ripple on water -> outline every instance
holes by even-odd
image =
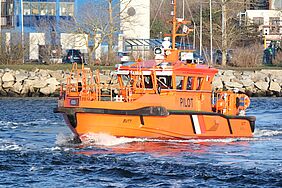
[[[282,139],[282,127],[281,123],[282,105],[282,99],[267,99],[255,98],[252,103],[248,113],[257,117],[256,128],[253,138],[247,138],[188,140],[170,140],[118,138],[103,134],[89,134],[82,137],[83,143],[78,144],[74,142],[73,137],[65,124],[61,115],[53,114],[53,109],[56,105],[56,99],[25,99],[1,100],[0,107],[5,109],[0,115],[0,187],[112,187],[249,187],[281,187],[282,167],[281,153]],[[17,108],[23,105],[27,108]]]

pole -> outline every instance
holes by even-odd
[[[213,37],[212,24],[212,0],[209,0],[210,15],[210,59],[211,57],[210,62],[212,66],[213,63],[213,42],[212,35]]]
[[[2,29],[1,31],[2,27],[2,0],[0,0],[0,29],[1,39],[2,37]],[[1,46],[2,46],[2,45],[1,44]]]
[[[182,8],[183,13],[182,11],[183,17],[183,21],[185,18],[185,4],[184,0],[183,0],[183,4],[182,2],[183,8],[182,6],[183,10]]]
[[[202,55],[202,23],[203,25],[202,20],[202,2],[201,0],[200,7],[200,50],[199,48],[200,52],[199,51],[200,55],[201,57]]]
[[[222,51],[221,49],[222,53],[222,66],[226,66],[227,62],[227,41],[226,26],[227,26],[226,23],[226,1],[224,0],[222,0]]]
[[[23,12],[23,0],[21,0],[21,13],[20,11],[21,17],[21,33],[22,47],[23,56],[22,63],[24,63],[24,27]]]
[[[192,30],[194,31],[193,34],[193,49],[197,48],[196,47],[196,29],[195,31],[196,25],[194,21],[193,25],[194,29]]]
[[[176,34],[176,21],[177,23],[176,16],[176,0],[172,0],[174,8],[173,15],[173,26],[172,31],[173,29],[172,34],[172,47],[173,51],[175,49],[176,39],[175,32]]]

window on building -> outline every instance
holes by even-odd
[[[269,20],[269,25],[280,25],[280,18],[278,17],[270,17]]]
[[[39,8],[40,10],[39,9],[40,15],[48,15],[47,3],[41,3],[39,4]]]
[[[48,15],[52,15],[52,16],[56,15],[56,3],[54,2],[49,2],[51,3],[47,3],[46,7],[47,5],[47,13]]]
[[[259,26],[260,25],[264,25],[264,18],[262,17],[255,17],[254,16],[253,21],[254,24]]]
[[[74,14],[74,3],[60,3],[60,16],[73,16]]]
[[[31,9],[31,14],[35,15],[39,15],[39,3],[37,2],[32,2],[30,3]]]
[[[23,14],[26,15],[30,15],[31,13],[31,11],[30,2],[24,2],[23,5]]]
[[[269,19],[270,31],[272,34],[279,33],[280,18],[278,17],[270,17]]]

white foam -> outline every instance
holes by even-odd
[[[136,138],[135,138],[117,137],[102,133],[97,134],[89,133],[90,134],[85,134],[81,136],[81,139],[84,144],[92,144],[106,146],[112,146],[124,144],[134,142],[141,142],[148,141],[148,139]]]
[[[257,137],[270,137],[275,136],[282,135],[282,131],[280,130],[262,130],[256,129],[254,133],[254,136]]]
[[[106,134],[99,133],[101,134],[86,134],[81,136],[81,141],[82,139],[83,144],[93,144],[103,146],[114,146],[128,143],[137,142],[157,142],[178,143],[201,143],[205,142],[216,143],[227,143],[245,141],[250,141],[259,140],[259,138],[235,138],[215,139],[196,139],[176,140],[172,139],[168,140],[152,139],[139,138],[135,138],[117,137]]]
[[[19,145],[14,142],[6,140],[4,140],[0,139],[0,151],[21,151],[23,148]]]
[[[56,136],[56,140],[55,144],[61,146],[65,145],[69,145],[71,140],[73,140],[73,137],[75,136],[68,134],[68,135],[61,133],[60,133]]]
[[[91,133],[85,134],[80,137],[84,145],[88,145],[109,146],[113,146],[130,143],[135,142],[160,142],[181,143],[201,143],[205,142],[214,143],[228,143],[244,141],[252,141],[263,140],[268,139],[263,137],[269,137],[282,134],[282,131],[264,130],[256,130],[254,134],[254,137],[246,138],[232,138],[210,139],[189,139],[181,140],[177,139],[163,140],[158,139],[140,138],[115,137],[115,136],[110,135],[102,133],[97,134]],[[58,136],[57,134],[57,139],[56,144],[59,145],[68,145],[73,138],[73,136],[69,135],[59,134]]]

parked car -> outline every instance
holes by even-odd
[[[67,50],[67,55],[63,57],[62,63],[63,62],[64,63],[73,63],[75,62],[79,64],[83,63],[83,57],[81,52],[79,51],[81,50],[74,49],[71,49]]]

